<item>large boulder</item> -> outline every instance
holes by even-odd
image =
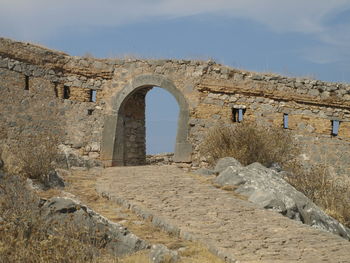
[[[143,249],[150,249],[150,244],[134,235],[127,229],[121,225],[110,221],[77,201],[70,198],[54,197],[42,203],[41,213],[45,220],[53,226],[58,223],[69,222],[74,225],[77,232],[80,229],[86,230],[93,235],[97,242],[117,257],[133,253]]]
[[[231,186],[238,193],[248,198],[248,200],[266,209],[274,210],[292,219],[300,221],[313,227],[339,235],[346,239],[350,240],[350,230],[333,218],[329,216],[324,212],[302,193],[298,191],[292,186],[279,176],[279,173],[272,169],[267,168],[257,162],[244,167],[240,166],[229,166],[214,179],[214,184],[221,186]]]
[[[236,167],[240,167],[242,166],[239,161],[232,157],[226,157],[219,159],[214,169],[214,171],[217,175],[218,174],[225,170],[227,167],[232,166]]]

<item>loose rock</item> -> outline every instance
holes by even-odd
[[[173,263],[178,262],[179,258],[178,252],[177,251],[169,250],[166,246],[162,245],[158,244],[160,245],[153,245],[151,250],[150,255],[151,262],[156,263]]]
[[[44,180],[44,185],[47,187],[52,188],[61,187],[61,188],[65,187],[65,183],[63,178],[60,175],[58,171],[52,170],[43,178]]]
[[[214,169],[214,171],[217,175],[218,174],[225,170],[227,167],[232,166],[236,167],[240,167],[242,166],[235,158],[231,157],[226,157],[219,159]]]
[[[96,213],[92,210],[76,201],[70,198],[55,197],[48,200],[42,205],[41,209],[43,217],[54,225],[57,222],[65,222],[66,219],[77,225],[77,229],[82,228],[88,229],[93,232],[97,241],[104,245],[104,247],[116,256],[121,256],[137,252],[137,251],[150,248],[150,246],[146,241],[142,240],[133,234],[126,228],[119,224],[112,222]]]

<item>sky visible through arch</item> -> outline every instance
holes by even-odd
[[[88,53],[96,57],[116,57],[121,58],[129,56],[145,58],[213,59],[220,63],[237,68],[261,72],[273,72],[290,76],[305,76],[327,81],[344,82],[350,83],[350,0],[187,0],[62,0],[58,1],[38,0],[0,0],[0,36],[36,43],[77,56],[81,56]],[[155,107],[164,99],[158,99],[151,104]],[[169,140],[164,139],[164,144]],[[157,136],[165,134],[161,132]]]
[[[179,111],[179,106],[175,98],[172,94],[165,90],[158,87],[155,87],[147,93],[146,98],[146,153],[149,154],[165,153],[174,152],[175,146],[177,128],[177,124]]]

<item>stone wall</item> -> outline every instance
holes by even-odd
[[[199,145],[208,128],[225,123],[227,125],[233,125],[237,124],[232,121],[232,108],[244,108],[245,110],[243,117],[245,121],[252,121],[265,124],[269,124],[284,129],[283,124],[284,114],[288,115],[288,130],[294,132],[303,147],[303,157],[305,160],[332,166],[337,173],[350,173],[348,156],[350,143],[349,108],[346,94],[349,92],[349,87],[341,84],[319,83],[315,81],[315,85],[309,88],[316,89],[315,94],[325,87],[336,90],[332,96],[324,100],[320,98],[315,98],[305,95],[305,99],[299,98],[298,94],[302,92],[302,88],[296,89],[294,95],[292,90],[287,90],[292,86],[301,81],[296,79],[288,79],[289,82],[283,88],[285,93],[280,95],[276,92],[270,95],[266,86],[266,81],[270,81],[271,86],[277,85],[270,80],[266,80],[261,83],[250,83],[249,87],[254,87],[254,85],[260,85],[266,87],[266,91],[259,91],[251,88],[251,92],[246,92],[246,90],[236,90],[234,85],[229,86],[224,84],[208,85],[201,84],[199,88],[202,92],[201,96],[201,100],[190,123],[192,127],[191,132],[191,137],[194,141],[194,145]],[[337,136],[332,135],[332,120],[340,120],[339,132]],[[339,87],[345,88],[346,93],[342,99],[337,98],[337,94],[343,94]],[[305,80],[304,84],[313,81]],[[338,89],[335,88],[339,85]]]
[[[9,138],[14,140],[19,136],[24,136],[23,126],[28,130],[40,129],[43,127],[50,127],[54,132],[63,127],[64,133],[60,134],[62,143],[71,148],[82,156],[98,159],[100,150],[101,130],[103,127],[103,119],[102,108],[97,95],[97,103],[89,102],[90,89],[94,89],[98,90],[102,81],[89,81],[86,77],[79,75],[65,74],[63,69],[59,67],[51,65],[51,57],[55,57],[55,52],[48,51],[43,48],[25,45],[34,52],[29,53],[27,49],[21,50],[11,50],[11,52],[18,52],[19,56],[13,54],[5,55],[1,52],[0,65],[0,72],[1,110],[0,117],[1,125],[7,126],[8,134]],[[70,96],[67,100],[63,98],[65,87],[70,89]],[[5,48],[4,41],[11,47],[14,42],[4,40],[0,45],[1,51]],[[38,116],[41,121],[45,120],[45,126],[35,121],[35,116]],[[81,79],[85,80],[84,85],[76,82]],[[39,58],[45,58],[45,55],[47,60],[40,61]],[[61,53],[57,52],[58,56],[62,59]],[[52,113],[57,114],[50,116],[44,116]],[[23,53],[29,56],[23,58]],[[79,84],[79,87],[75,87],[74,84]],[[50,123],[46,122],[49,118]],[[33,126],[35,122],[36,127]]]
[[[145,125],[145,96],[149,89],[145,88],[134,92],[125,102],[123,109],[124,121],[124,150],[125,148],[124,157],[124,165],[140,165],[145,164],[146,160],[146,143],[145,138],[146,134]]]
[[[199,166],[203,160],[198,153],[199,146],[209,129],[217,125],[238,125],[233,120],[233,112],[244,108],[243,121],[253,121],[277,126],[283,128],[283,116],[288,113],[288,130],[293,131],[304,146],[303,158],[312,161],[332,164],[334,170],[346,174],[350,168],[347,156],[350,142],[350,84],[332,83],[301,78],[292,78],[271,74],[261,74],[234,69],[209,61],[167,60],[115,60],[72,57],[64,53],[29,44],[0,38],[0,88],[16,89],[12,96],[20,101],[27,94],[45,94],[57,103],[65,120],[65,136],[63,143],[89,158],[100,159],[107,164],[130,165],[145,163],[144,108],[144,97],[151,86],[160,86],[172,93],[179,103],[180,109],[179,125],[174,160],[191,162],[193,166]],[[332,135],[332,120],[340,121],[339,135]],[[96,91],[96,101],[91,101],[91,91]],[[0,114],[14,114],[9,104],[8,111]]]

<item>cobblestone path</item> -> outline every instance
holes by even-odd
[[[116,167],[104,169],[102,174],[97,183],[97,191],[122,204],[129,207],[154,223],[185,238],[197,240],[207,246],[216,254],[230,262],[346,262],[350,262],[350,242],[332,234],[320,231],[286,218],[276,212],[268,211],[258,208],[253,204],[235,197],[232,192],[216,188],[198,176],[187,173],[173,166],[141,166],[137,167]]]

